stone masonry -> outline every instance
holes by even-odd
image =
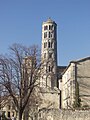
[[[71,110],[66,110],[52,109],[46,109],[48,110],[44,110],[41,115],[41,119],[40,117],[39,120],[90,120],[90,110],[77,110],[73,111]]]

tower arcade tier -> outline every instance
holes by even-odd
[[[42,70],[42,76],[40,82],[41,86],[46,87],[51,87],[49,88],[57,87],[57,24],[49,18],[46,22],[43,22],[42,27],[42,47],[41,54]]]

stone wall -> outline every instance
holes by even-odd
[[[85,106],[90,107],[90,59],[88,59],[84,61],[80,61],[78,65],[77,63],[77,80],[79,84],[79,94],[81,101],[82,107]]]
[[[70,110],[65,110],[53,109],[50,109],[42,111],[40,116],[42,117],[38,119],[40,120],[90,120],[90,110],[76,110],[74,111]]]
[[[42,102],[39,106],[39,109],[44,109],[42,108],[51,109],[52,108],[59,109],[60,104],[59,106],[60,100],[60,92],[56,87],[53,89],[47,89],[49,88],[42,89],[41,93],[40,94],[40,95]]]
[[[65,109],[69,108],[69,109],[73,107],[73,104],[75,100],[75,94],[76,94],[75,92],[77,91],[79,93],[79,97],[81,100],[81,107],[89,107],[90,109],[90,56],[89,58],[85,58],[78,61],[74,61],[70,62],[69,66],[67,68],[64,72],[62,76],[62,91],[61,89],[62,93],[61,91],[62,95],[62,108],[66,108]],[[75,86],[78,81],[78,88],[76,89],[76,86]]]

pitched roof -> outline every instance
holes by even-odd
[[[78,64],[79,62],[83,62],[87,60],[90,60],[90,57],[84,57],[86,58],[77,59],[79,60],[74,60],[70,61],[68,66],[66,68],[62,73],[62,76],[64,74],[71,64],[71,63],[75,63]]]
[[[82,62],[88,60],[90,60],[90,56],[87,57],[83,58],[82,58],[78,60],[72,61],[70,63]]]

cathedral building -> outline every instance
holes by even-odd
[[[89,57],[74,61],[71,61],[68,66],[58,66],[57,59],[57,25],[54,21],[49,18],[47,21],[43,22],[42,27],[42,35],[41,54],[41,61],[40,72],[40,76],[37,77],[37,81],[39,84],[40,92],[37,88],[35,92],[36,93],[35,96],[37,93],[39,94],[38,101],[34,102],[37,98],[33,101],[35,107],[34,112],[32,112],[35,119],[34,120],[39,119],[37,120],[57,120],[61,119],[54,115],[56,114],[54,113],[49,115],[49,118],[43,113],[49,110],[54,110],[54,111],[62,109],[71,109],[79,107],[82,108],[82,107],[86,108],[90,108],[90,64],[90,57]],[[36,65],[36,59],[35,57],[27,56],[28,57],[24,58],[22,66],[23,68],[23,74],[24,78],[28,77],[29,78],[32,68],[34,69]],[[7,104],[4,110],[5,111],[6,111],[8,117],[10,117],[10,113],[12,113],[16,116],[13,106],[10,104],[8,109]],[[23,84],[24,89],[26,85],[27,89],[28,87],[28,80],[27,82],[25,78],[25,81],[22,82]],[[27,112],[29,116],[30,115],[28,107],[29,104],[28,104],[25,111],[26,117],[27,117]],[[35,110],[38,115],[36,114],[34,115]],[[32,120],[29,118],[26,119],[28,120]],[[39,73],[39,70],[37,70],[37,73]],[[61,116],[64,116],[60,113],[57,115],[61,114]],[[34,63],[33,65],[32,67],[32,62]],[[44,118],[43,116],[45,116],[45,119]],[[39,98],[40,96],[40,100]],[[40,105],[39,103],[40,101]]]
[[[67,66],[58,66],[57,61],[57,25],[54,21],[49,18],[46,22],[43,22],[42,27],[42,48],[41,53],[42,71],[42,75],[40,81],[41,82],[41,86],[46,89],[50,91],[49,92],[45,92],[45,96],[44,99],[46,99],[50,98],[50,96],[52,96],[50,101],[52,102],[53,101],[56,106],[54,106],[54,108],[58,108],[71,109],[77,107],[89,107],[90,105],[89,98],[90,100],[90,93],[89,95],[90,87],[89,89],[90,83],[90,77],[89,73],[90,69],[90,57],[74,61],[71,61],[69,65]],[[57,88],[57,92],[55,91]],[[45,100],[47,101],[49,100]],[[48,93],[50,94],[47,94]],[[54,94],[51,94],[52,93]]]

